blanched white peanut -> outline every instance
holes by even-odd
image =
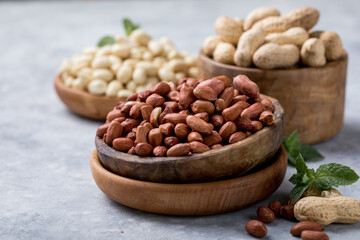
[[[168,38],[164,37],[157,41],[152,40],[150,36],[140,29],[136,29],[129,37],[116,35],[115,38],[115,44],[107,45],[100,47],[92,47],[84,49],[82,54],[75,55],[69,60],[64,61],[59,68],[59,73],[63,82],[67,86],[89,92],[97,95],[116,96],[127,96],[136,91],[144,90],[147,83],[152,83],[156,84],[160,81],[167,81],[178,82],[179,79],[187,77],[198,72],[197,65],[197,58],[186,51],[179,52]]]
[[[153,58],[153,54],[149,51],[144,51],[142,54],[142,59],[147,61],[151,61]]]
[[[123,87],[121,83],[119,81],[115,80],[109,83],[107,88],[106,91],[105,95],[107,96],[114,97],[118,95],[116,94],[120,91],[119,90],[123,89]]]
[[[69,72],[71,70],[71,66],[72,64],[70,60],[63,60],[61,63],[61,64],[58,70],[59,73],[65,72]]]
[[[131,78],[132,72],[132,68],[130,66],[126,65],[122,65],[117,72],[116,76],[117,80],[121,81],[120,82],[124,84],[129,82]]]
[[[88,81],[92,79],[92,71],[94,71],[90,68],[83,68],[78,72],[77,76],[80,77],[87,79]]]
[[[171,40],[167,37],[161,37],[159,40],[159,42],[163,45],[167,44],[170,45],[174,46]]]
[[[119,57],[115,55],[109,55],[108,58],[111,64],[112,65],[116,63],[122,63],[122,59]]]
[[[108,68],[112,65],[111,64],[110,60],[108,56],[97,56],[99,57],[95,57],[92,62],[91,65],[92,68]]]
[[[198,78],[199,74],[199,69],[196,67],[190,67],[188,71],[188,72],[190,76],[190,77],[197,78]]]
[[[126,86],[127,89],[133,92],[135,92],[135,91],[138,86],[136,82],[135,81],[131,81],[127,83]]]
[[[162,66],[166,61],[167,60],[163,57],[156,57],[153,59],[153,63],[158,69],[162,67]]]
[[[159,79],[156,77],[149,77],[149,79],[148,77],[146,81],[147,83],[148,84],[154,83],[155,84],[159,82]]]
[[[197,64],[197,58],[196,56],[188,55],[190,56],[186,56],[184,60],[187,66],[192,67],[194,66],[194,68]]]
[[[174,72],[167,68],[166,68],[163,67],[158,70],[158,75],[161,81],[173,81],[174,79]]]
[[[146,46],[151,39],[151,37],[146,33],[142,30],[140,29],[136,29],[131,33],[130,38],[131,39],[136,43],[139,45]]]
[[[187,65],[183,59],[174,59],[170,60],[167,64],[167,65],[169,68],[170,69],[174,72],[186,72],[187,70]]]
[[[97,95],[101,95],[105,94],[107,88],[107,84],[104,80],[100,79],[95,79],[89,83],[87,87],[88,87],[88,91],[92,94]]]
[[[126,58],[128,58],[130,55],[130,51],[131,47],[129,45],[123,44],[114,44],[112,47],[112,53],[123,59]]]
[[[175,74],[175,79],[177,83],[180,79],[187,77],[185,76],[187,75],[183,72],[178,72],[176,73]]]
[[[181,58],[181,56],[179,52],[175,49],[170,50],[167,54],[167,59],[169,60],[177,58]]]
[[[142,58],[142,53],[141,49],[137,47],[133,47],[132,49],[131,47],[130,54],[130,58],[134,59],[138,59],[138,60]]]
[[[78,77],[71,83],[71,87],[75,89],[82,90],[84,90],[86,85],[89,81],[88,79],[80,77]]]
[[[72,75],[68,72],[63,72],[59,74],[61,75],[60,76],[62,80],[63,80],[68,77],[72,77],[73,79],[73,75]]]
[[[84,54],[95,55],[98,49],[98,47],[87,47],[83,49],[83,52]]]
[[[95,56],[101,56],[108,55],[112,54],[112,45],[106,45],[100,48],[99,49],[96,53]]]
[[[173,45],[169,44],[164,44],[162,45],[163,49],[163,56],[166,57],[168,56],[169,52],[174,50],[175,51],[176,51],[175,47]]]
[[[63,80],[64,78],[64,85],[68,87],[71,87],[74,80],[74,78],[70,76],[66,77],[62,77]]]
[[[114,74],[111,70],[103,68],[101,69],[96,69],[94,70],[92,75],[93,77],[93,79],[101,79],[105,81],[110,81],[114,79]]]
[[[153,76],[157,74],[157,68],[153,62],[147,61],[140,61],[136,63],[135,67],[138,68],[142,68],[146,71],[146,75],[151,76]]]
[[[127,98],[128,97],[132,94],[133,94],[133,92],[129,90],[125,89],[121,89],[123,90],[119,90],[118,94],[117,92],[117,97],[123,98]]]
[[[130,66],[128,67],[134,68],[136,64],[139,60],[137,59],[133,59],[129,58],[129,59],[124,60],[122,64],[123,65]]]
[[[89,67],[92,59],[92,57],[91,55],[87,55],[83,54],[85,55],[76,56],[72,59],[72,63],[71,70],[70,70],[72,74],[76,74],[80,69],[85,67]]]
[[[121,64],[119,63],[115,63],[111,65],[110,69],[116,74],[121,66]]]
[[[116,34],[114,38],[115,38],[115,42],[118,44],[124,44],[129,45],[130,43],[130,42],[127,36],[125,36],[120,34]]]
[[[150,40],[152,41],[149,41],[148,45],[148,49],[152,52],[154,56],[158,56],[161,55],[161,54],[163,50],[162,45],[158,42],[154,40]]]
[[[132,78],[133,80],[136,84],[141,85],[146,83],[146,73],[144,69],[142,68],[137,68],[133,71]]]

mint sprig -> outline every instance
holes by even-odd
[[[289,180],[292,183],[296,185],[290,192],[290,199],[295,202],[302,196],[304,192],[312,186],[314,186],[321,191],[330,189],[332,187],[337,187],[343,185],[350,185],[356,182],[359,178],[355,171],[349,167],[339,164],[333,163],[326,164],[319,166],[315,173],[314,169],[309,169],[306,165],[304,159],[300,153],[296,159],[295,165],[296,167],[297,173],[292,176]]]
[[[124,18],[123,21],[124,28],[127,36],[129,36],[132,32],[133,31],[139,28],[141,26],[137,24],[134,24],[130,19],[126,18]]]
[[[103,36],[105,37],[101,38],[97,45],[98,47],[102,47],[106,45],[111,45],[115,43],[115,38],[111,36]]]
[[[123,21],[124,30],[125,30],[127,36],[129,36],[134,30],[139,28],[140,26],[141,25],[134,24],[130,19],[126,18],[124,18]],[[106,45],[111,45],[115,44],[116,41],[114,37],[109,35],[108,35],[101,38],[97,45],[98,47],[102,47]]]
[[[320,161],[321,160],[325,158],[314,148],[306,144],[300,142],[297,131],[295,131],[288,137],[283,137],[282,143],[286,150],[287,151],[289,163],[292,165],[296,165],[296,159],[299,154],[301,154],[303,158],[306,162]]]

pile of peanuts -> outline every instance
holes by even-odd
[[[293,221],[297,221],[294,214],[294,207],[295,203],[293,201],[289,200],[287,204],[283,205],[278,201],[274,201],[270,202],[268,206],[260,206],[257,210],[257,216],[258,220],[252,220],[246,223],[245,230],[251,235],[255,237],[260,238],[267,236],[267,229],[264,223],[271,223],[275,220],[276,216],[280,216],[285,219]],[[310,221],[300,221],[293,226],[290,231],[291,234],[296,237],[300,237],[304,240],[312,240],[314,239],[329,240],[328,236],[324,231],[324,227],[318,223]]]
[[[252,134],[260,130],[265,126],[273,124],[274,118],[274,106],[269,98],[260,99],[258,86],[244,75],[239,75],[233,79],[234,88],[230,86],[231,79],[225,76],[220,76],[209,79],[182,78],[178,86],[171,82],[154,84],[150,84],[145,91],[128,96],[127,102],[120,102],[107,116],[107,122],[98,128],[96,135],[108,145],[119,151],[144,157],[152,155],[157,157],[174,156],[186,156],[196,153],[201,153],[221,147],[226,144],[230,144],[241,141]]]
[[[263,7],[254,10],[244,20],[240,18],[233,18],[226,16],[222,16],[217,19],[215,23],[215,29],[218,35],[206,38],[203,44],[202,51],[207,55],[220,63],[236,65],[242,67],[257,67],[263,69],[273,69],[290,68],[306,66],[311,67],[319,67],[324,66],[328,62],[340,59],[344,54],[342,42],[338,34],[328,31],[313,31],[311,30],[318,21],[320,14],[318,10],[310,7],[303,7],[295,9],[285,15],[281,16],[278,9],[270,7]]]
[[[95,95],[126,98],[135,92],[141,92],[145,90],[148,83],[157,83],[161,81],[170,81],[176,83],[181,79],[185,77],[197,77],[198,73],[198,69],[196,66],[197,58],[191,55],[187,52],[181,52],[177,51],[171,41],[165,37],[155,40],[142,30],[136,28],[129,37],[119,36],[115,37],[116,43],[112,45],[106,45],[102,47],[93,47],[85,48],[82,54],[76,55],[68,60],[64,60],[61,65],[59,71],[61,78],[66,86],[88,92]]]

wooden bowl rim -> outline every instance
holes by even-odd
[[[326,66],[318,67],[304,67],[298,68],[276,69],[263,69],[254,67],[252,68],[244,67],[240,67],[235,65],[231,65],[218,62],[209,57],[201,50],[200,49],[199,55],[199,59],[212,64],[219,68],[228,69],[235,71],[240,71],[245,72],[252,73],[271,72],[280,72],[287,73],[285,72],[304,71],[318,71],[322,69],[333,67],[333,66],[341,63],[342,62],[347,60],[348,56],[347,52],[344,49],[342,57],[341,58],[335,61],[327,62]]]
[[[190,187],[191,188],[197,188],[201,187],[205,191],[204,187],[211,187],[216,183],[221,189],[221,185],[227,185],[233,182],[238,182],[240,179],[244,181],[254,178],[259,178],[267,172],[275,172],[280,169],[281,164],[282,166],[282,161],[287,161],[287,153],[283,145],[281,144],[279,149],[276,153],[273,159],[276,157],[278,158],[272,162],[259,170],[255,172],[249,172],[239,177],[228,179],[215,181],[195,183],[169,183],[151,182],[145,181],[124,177],[120,175],[114,173],[108,170],[101,165],[101,162],[96,149],[94,149],[91,155],[90,160],[90,165],[92,169],[99,171],[106,177],[119,182],[122,184],[130,183],[133,185],[144,187],[161,188],[171,186],[174,192]]]
[[[59,74],[57,75],[56,75],[54,83],[56,89],[57,89],[60,91],[66,92],[72,95],[76,95],[82,98],[90,99],[93,101],[126,101],[126,98],[118,97],[100,96],[92,94],[88,92],[77,89],[71,88],[65,85],[61,79],[61,75]]]
[[[259,134],[265,134],[270,131],[272,131],[284,121],[284,111],[278,100],[274,98],[261,94],[261,97],[265,97],[270,99],[273,103],[275,109],[274,112],[275,118],[274,123],[270,126],[266,126],[261,130],[255,133],[241,141],[236,143],[226,145],[222,147],[217,149],[213,149],[207,152],[194,154],[190,156],[168,157],[140,157],[138,156],[120,152],[108,146],[101,138],[95,137],[95,141],[96,149],[105,155],[114,159],[120,159],[129,163],[148,164],[152,165],[156,163],[165,163],[182,160],[183,161],[191,161],[197,159],[211,157],[231,150],[239,147],[243,147],[247,145],[253,144],[256,140]],[[101,151],[102,148],[106,151]]]

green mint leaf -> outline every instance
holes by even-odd
[[[300,143],[299,147],[299,151],[302,155],[306,161],[307,162],[311,162],[320,161],[324,159],[324,157],[314,148],[306,144]]]
[[[302,194],[313,184],[314,180],[314,170],[312,169],[308,169],[303,158],[301,154],[299,154],[296,159],[296,163],[295,165],[297,172],[297,173],[292,176],[289,180],[292,183],[296,185],[292,190],[290,194],[290,198],[294,201],[301,197]]]
[[[300,152],[305,161],[318,161],[323,159],[324,157],[314,148],[306,144],[301,143],[298,137],[298,133],[299,132],[295,131],[288,137],[283,137],[282,143],[285,148],[287,152],[288,157],[289,165],[295,165],[296,163],[296,158]]]
[[[123,18],[123,23],[126,34],[128,36],[130,35],[133,30],[134,32],[134,30],[139,28],[140,26],[133,23],[132,23],[130,19],[125,18],[124,20]]]
[[[294,131],[288,138],[284,139],[283,140],[283,144],[288,153],[295,158],[296,158],[299,152],[299,146],[300,142],[298,138],[298,134],[297,131]]]
[[[349,185],[355,182],[359,179],[359,177],[354,170],[353,170],[349,167],[339,164],[335,163],[331,163],[329,164],[325,164],[320,166],[317,170],[315,174],[315,186],[320,190],[326,190],[331,188],[332,187],[337,187],[341,185]]]
[[[297,173],[293,175],[289,180],[290,182],[296,185],[301,185],[302,183],[303,174],[299,173]]]
[[[311,186],[312,182],[307,183],[309,184],[299,185],[296,186],[291,190],[290,194],[290,198],[293,202],[297,201],[310,186]]]
[[[105,37],[101,38],[97,45],[99,47],[101,47],[107,45],[111,45],[115,43],[115,41],[114,37],[110,36],[103,36]]]
[[[288,154],[288,160],[290,164],[290,165],[295,166],[296,162],[296,157],[295,159],[292,155]]]
[[[295,168],[296,166],[297,173],[301,173],[303,175],[307,175],[308,179],[314,179],[314,177],[312,173],[308,168],[306,165],[304,160],[301,154],[299,154],[296,159],[296,163]]]

